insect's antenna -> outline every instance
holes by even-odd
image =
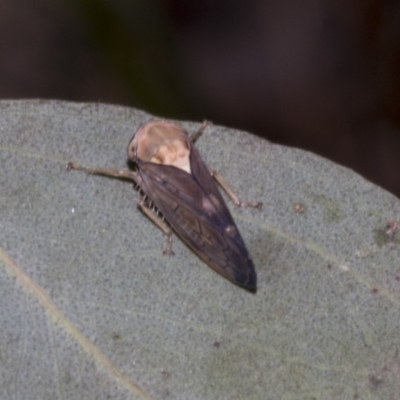
[[[212,122],[207,120],[204,120],[201,126],[198,131],[191,136],[190,139],[193,142],[191,143],[195,143],[196,141],[202,134],[206,128],[207,127],[212,125]]]

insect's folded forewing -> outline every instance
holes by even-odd
[[[234,282],[249,289],[255,289],[257,282],[255,269],[241,236],[225,203],[208,169],[200,157],[196,148],[191,144],[190,153],[191,174],[173,166],[145,162],[138,160],[142,188],[175,231],[205,262],[222,275]]]

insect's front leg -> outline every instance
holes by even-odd
[[[77,164],[69,162],[67,166],[67,170],[78,170],[84,172],[88,174],[108,176],[112,177],[129,179],[133,181],[140,186],[141,179],[137,172],[123,169],[101,168],[87,168]]]
[[[190,141],[191,139],[192,143],[195,143],[196,141],[202,134],[206,128],[207,127],[213,124],[209,121],[208,120],[204,120],[201,126],[198,131],[194,133],[194,134],[190,136]]]
[[[210,172],[212,176],[228,195],[236,206],[241,207],[252,207],[260,209],[262,208],[262,202],[247,201],[243,201],[238,198],[238,197],[218,172],[211,170]]]
[[[140,201],[138,202],[138,206],[149,219],[163,231],[163,233],[167,235],[167,241],[166,246],[162,254],[169,255],[174,255],[172,248],[172,236],[173,232],[169,227],[159,216],[153,208],[146,204],[145,197],[142,197]]]

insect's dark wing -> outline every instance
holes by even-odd
[[[177,233],[184,241],[194,251],[210,266],[222,275],[233,282],[249,289],[256,289],[257,279],[255,269],[241,236],[225,203],[208,169],[200,157],[196,148],[192,146],[190,155],[191,169],[191,174],[172,166],[140,162],[138,164],[142,182],[142,188]]]

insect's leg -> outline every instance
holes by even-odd
[[[67,166],[67,171],[72,169],[82,171],[88,174],[91,174],[107,176],[119,178],[124,178],[132,180],[140,186],[140,178],[137,172],[128,170],[121,169],[103,168],[97,168],[93,169],[91,168],[87,168],[71,162],[69,162]]]
[[[224,190],[228,195],[236,206],[243,207],[254,207],[260,209],[262,208],[262,202],[247,201],[243,201],[238,198],[237,196],[218,172],[212,170],[210,171],[211,175]]]
[[[212,122],[205,120],[204,120],[201,126],[198,131],[191,136],[190,137],[190,141],[191,139],[192,143],[195,143],[196,141],[202,134],[206,128],[208,126],[212,125]]]
[[[166,246],[162,254],[170,255],[174,255],[172,248],[172,231],[164,221],[155,213],[153,209],[148,206],[145,202],[145,198],[143,198],[139,201],[138,205],[143,212],[149,219],[163,231],[163,233],[167,235],[167,241]]]

